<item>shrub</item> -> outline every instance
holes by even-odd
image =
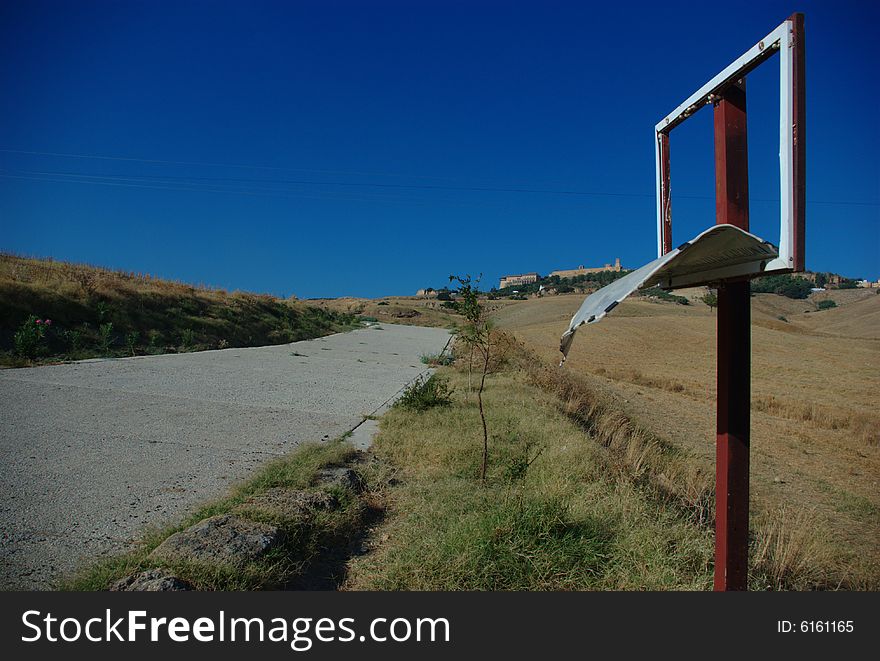
[[[446,406],[450,404],[452,392],[446,380],[436,375],[427,376],[422,375],[405,388],[400,398],[395,402],[395,406],[399,406],[406,409],[418,411],[424,411],[437,406]]]
[[[112,341],[113,324],[110,322],[99,325],[98,334],[98,343],[100,350],[104,353],[109,352]]]
[[[62,332],[62,335],[68,344],[71,352],[77,352],[81,349],[82,343],[82,331],[75,329],[68,329]]]
[[[658,287],[652,287],[642,291],[642,295],[644,296],[656,298],[663,301],[672,302],[683,305],[689,305],[689,300],[685,297],[671,294],[668,292]]]
[[[136,353],[135,349],[139,339],[139,331],[133,330],[126,334],[125,338],[126,344],[130,352],[133,357]]]
[[[155,329],[153,329],[148,332],[148,342],[150,347],[154,349],[158,348],[160,346],[162,338],[162,333]]]
[[[181,338],[181,345],[185,348],[191,347],[194,343],[194,333],[193,329],[187,328],[181,330],[180,334]]]
[[[14,334],[14,342],[16,353],[25,358],[31,359],[36,356],[46,332],[46,326],[40,318],[30,315]]]
[[[752,280],[750,287],[752,293],[773,293],[794,299],[804,299],[808,297],[813,287],[813,283],[801,277],[795,277],[788,275],[777,275],[773,276],[766,276]]]
[[[420,357],[421,362],[427,365],[436,367],[437,366],[448,366],[454,363],[454,355],[441,353],[439,354],[422,354]]]
[[[110,311],[110,307],[107,303],[103,301],[99,301],[96,305],[96,312],[99,324],[104,322]]]
[[[818,301],[817,306],[817,310],[824,310],[833,308],[837,307],[836,301],[829,299]]]

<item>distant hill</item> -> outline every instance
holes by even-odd
[[[277,344],[313,338],[353,327],[359,323],[355,315],[262,294],[233,292],[159,279],[144,275],[78,264],[0,254],[0,364],[13,365],[101,356],[116,356]]]

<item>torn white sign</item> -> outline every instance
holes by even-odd
[[[571,321],[568,329],[561,339],[560,350],[565,361],[576,331],[581,325],[597,322],[634,291],[641,288],[656,286],[666,289],[672,289],[716,283],[729,278],[752,277],[761,274],[778,255],[776,247],[758,237],[732,225],[721,224],[709,228],[690,241],[589,295]]]

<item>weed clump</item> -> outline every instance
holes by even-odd
[[[401,396],[395,404],[396,407],[416,411],[425,411],[438,406],[448,406],[452,401],[452,391],[446,380],[436,375],[426,376],[422,375],[405,388]]]
[[[424,354],[420,356],[420,360],[422,363],[432,367],[447,366],[452,365],[455,360],[453,354],[447,354],[441,353],[439,354]]]

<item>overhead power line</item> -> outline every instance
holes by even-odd
[[[159,187],[140,184],[152,182],[192,187],[223,184],[257,184],[419,190],[462,192],[503,193],[595,197],[654,198],[655,193],[622,192],[540,188],[523,186],[504,187],[477,185],[457,186],[430,184],[413,184],[380,182],[332,181],[313,179],[246,178],[242,177],[204,177],[169,175],[135,175],[101,174],[61,171],[3,170],[29,176],[63,177],[66,182],[74,183],[78,179],[104,180],[118,182],[120,186],[129,181],[131,187],[150,188]],[[236,168],[259,170],[289,171],[366,176],[388,176],[430,179],[445,179],[423,175],[412,175],[323,170],[311,170],[273,166],[224,164],[205,162],[150,159],[116,156],[73,154],[65,153],[4,149],[0,148],[1,153],[145,163],[149,164]],[[808,204],[879,207],[880,202],[844,200],[808,200]],[[673,194],[673,199],[711,200],[714,196],[702,195]],[[773,203],[779,202],[778,198],[759,198],[753,197],[751,201]],[[236,192],[231,190],[219,188],[210,192]]]
[[[341,201],[386,202],[412,204],[421,206],[441,204],[445,206],[479,208],[491,207],[491,203],[445,199],[441,200],[360,193],[321,191],[311,192],[277,189],[215,188],[205,184],[189,186],[185,184],[165,185],[161,181],[138,183],[128,181],[106,180],[99,178],[62,178],[43,175],[31,176],[25,173],[0,169],[0,179],[8,179],[50,183],[93,185],[128,188],[216,194],[228,194],[261,197],[291,199],[305,199],[331,201]]]
[[[166,175],[133,175],[95,174],[61,171],[5,170],[22,174],[33,175],[73,177],[83,177],[99,179],[114,179],[134,181],[141,180],[160,180],[186,182],[201,182],[210,181],[214,182],[330,186],[365,188],[475,192],[523,193],[586,196],[635,197],[645,198],[654,197],[653,193],[623,193],[603,191],[589,191],[473,186],[442,186],[426,184],[402,184],[367,182],[337,181],[306,179],[232,178],[228,177],[198,177]]]

